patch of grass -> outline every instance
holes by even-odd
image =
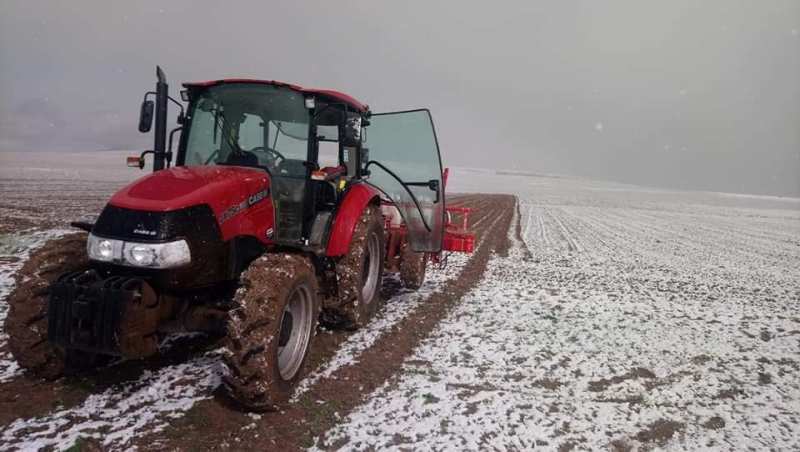
[[[83,449],[83,445],[85,441],[82,437],[78,437],[73,445],[66,449],[65,450],[64,452],[81,452]]]
[[[90,438],[78,437],[73,444],[73,445],[66,449],[64,449],[64,452],[93,452],[102,451],[103,449],[100,443],[96,439]]]
[[[317,401],[310,397],[302,397],[299,403],[307,413],[308,427],[305,434],[298,439],[298,443],[304,448],[311,448],[314,444],[314,437],[322,434],[332,425],[336,424],[337,418],[336,413],[342,410],[340,403],[332,400],[327,400],[322,403],[317,403]]]
[[[440,399],[434,395],[430,393],[423,394],[424,404],[429,404],[436,403],[440,401]]]

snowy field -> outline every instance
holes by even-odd
[[[38,229],[68,226],[69,221],[83,220],[87,215],[97,214],[113,192],[122,186],[147,172],[126,167],[125,158],[136,153],[118,151],[73,153],[59,152],[0,152],[0,234],[32,228]]]
[[[380,449],[388,447],[423,450],[549,449],[660,448],[673,449],[800,449],[800,251],[800,203],[799,199],[659,190],[614,183],[533,175],[505,175],[459,168],[451,173],[449,192],[493,192],[517,194],[518,212],[508,234],[513,246],[507,256],[493,255],[479,285],[460,301],[432,335],[420,344],[398,373],[316,442],[317,449]],[[80,437],[94,437],[111,450],[127,450],[136,438],[149,433],[158,446],[158,434],[199,402],[211,398],[221,379],[217,351],[210,350],[158,367],[148,366],[133,379],[107,386],[80,401],[0,425],[0,450],[27,450],[70,447]],[[6,229],[0,230],[0,318],[5,314],[4,298],[14,285],[12,276],[30,250],[63,228],[67,221],[96,213],[113,190],[142,173],[124,167],[124,153],[40,154],[35,157],[0,153],[0,212]],[[361,354],[433,293],[458,276],[470,258],[454,258],[446,270],[432,270],[421,293],[402,292],[392,297],[383,311],[367,328],[351,335],[298,386],[297,397],[344,366],[358,365]],[[0,396],[25,378],[4,348],[5,339],[0,330]],[[93,159],[97,166],[82,169],[84,159]]]
[[[112,385],[101,392],[90,394],[83,402],[67,407],[60,406],[42,416],[18,418],[9,424],[0,426],[0,450],[18,450],[65,449],[73,445],[80,438],[94,438],[105,447],[114,450],[125,450],[131,446],[136,437],[160,432],[173,420],[181,417],[198,402],[212,397],[215,389],[220,385],[222,368],[217,349],[188,358],[183,362],[145,370],[135,379]],[[62,154],[36,153],[32,159],[22,154],[3,161],[7,164],[0,172],[0,188],[6,203],[1,206],[6,220],[12,218],[26,226],[20,231],[0,235],[0,326],[5,318],[7,307],[4,300],[14,287],[13,275],[21,267],[29,252],[42,245],[47,239],[64,233],[65,229],[51,229],[51,225],[65,226],[73,218],[91,218],[114,189],[142,173],[125,168],[114,169],[126,154],[114,152],[97,156],[91,153],[71,155],[69,160],[93,158],[100,168],[84,169],[67,165],[61,170],[52,169],[54,159]],[[451,257],[447,269],[430,268],[424,286],[417,292],[401,290],[389,299],[373,321],[341,343],[333,358],[312,371],[298,386],[298,397],[321,378],[326,378],[343,366],[359,362],[359,355],[394,325],[411,313],[420,302],[454,277],[469,260],[469,255]],[[5,346],[7,338],[0,329],[0,384],[24,376]],[[174,341],[170,337],[161,345],[162,353],[169,355]],[[34,211],[24,209],[40,202],[53,205]],[[397,285],[394,275],[387,275],[388,282]],[[0,392],[0,398],[13,396]],[[55,199],[59,195],[62,199],[62,206]],[[30,203],[25,203],[25,196],[30,196]]]
[[[481,283],[404,364],[404,373],[388,383],[317,443],[320,448],[372,449],[392,446],[411,449],[556,449],[620,449],[657,446],[672,449],[800,449],[800,202],[792,199],[665,191],[573,179],[513,176],[503,177],[472,171],[455,173],[455,191],[509,191],[520,197],[519,224],[522,242],[510,231],[514,246],[508,257],[494,256]]]

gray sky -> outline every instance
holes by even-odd
[[[135,131],[140,96],[154,85],[154,65],[163,65],[175,93],[180,82],[234,76],[250,76],[342,90],[371,105],[374,112],[427,106],[433,112],[446,165],[503,168],[594,177],[657,186],[800,196],[800,1],[782,1],[642,1],[348,2],[106,1],[0,1],[0,150],[76,150],[146,148],[152,139]]]

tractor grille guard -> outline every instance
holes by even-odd
[[[142,279],[116,276],[103,279],[94,270],[62,275],[51,287],[48,303],[48,341],[67,349],[74,349],[103,354],[139,358],[154,354],[157,350],[157,338],[156,333],[158,321],[158,299],[152,288]]]

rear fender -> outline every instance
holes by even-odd
[[[332,225],[327,247],[326,255],[332,257],[337,256],[341,256],[347,253],[357,221],[366,207],[372,203],[378,205],[380,201],[380,192],[375,188],[365,183],[359,183],[348,189],[337,211]]]

